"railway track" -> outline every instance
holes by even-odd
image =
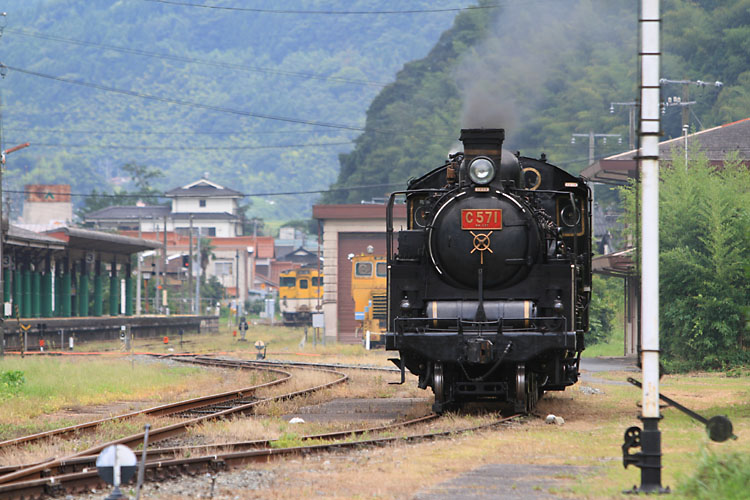
[[[229,408],[222,407],[219,402],[223,398],[216,395],[184,401],[168,405],[168,415],[172,415],[194,411],[198,408],[207,408],[214,406],[212,411],[196,416],[189,416],[177,423],[153,429],[149,433],[149,442],[156,442],[180,435],[186,432],[188,427],[204,422],[239,414],[251,413],[259,403],[285,400],[316,392],[329,387],[346,382],[348,376],[344,373],[322,368],[307,368],[311,370],[325,372],[337,377],[332,381],[300,390],[264,398],[258,398],[244,403],[248,391],[232,391],[235,397],[221,401],[235,401]],[[113,444],[121,444],[134,448],[143,442],[144,432],[139,432],[113,441],[95,446],[66,457],[14,468],[5,468],[6,472],[0,476],[0,485],[30,480],[46,476],[54,476],[55,471],[64,469],[65,465],[73,459],[97,454],[106,447]],[[260,369],[251,362],[236,361],[206,358],[185,361],[205,365],[238,368]],[[256,386],[254,390],[286,382],[293,376],[289,373],[274,369],[270,369],[284,375],[281,379]],[[53,435],[64,435],[73,432],[64,428],[57,434],[53,431],[35,439],[19,438],[19,443],[27,443]],[[156,407],[151,415],[158,415],[160,410],[167,411],[162,407]],[[95,425],[83,428],[88,429],[101,425],[101,420]],[[0,497],[4,498],[1,491]],[[113,418],[117,419],[123,416]]]
[[[237,402],[245,401],[250,402],[247,398],[254,398],[253,394],[259,389],[281,384],[291,379],[292,375],[288,372],[258,365],[248,365],[244,366],[233,365],[232,368],[239,368],[250,369],[278,375],[277,379],[267,382],[232,391],[225,392],[158,406],[111,417],[11,439],[0,442],[0,449],[15,446],[26,445],[54,437],[61,438],[69,438],[84,432],[94,431],[102,425],[125,420],[140,416],[162,417],[189,413],[193,411],[226,405],[235,406]],[[209,361],[199,364],[210,365]],[[0,475],[4,469],[0,466]]]
[[[366,447],[383,446],[395,443],[413,443],[495,428],[504,425],[520,416],[516,415],[499,419],[492,422],[461,429],[357,440],[351,440],[352,434],[359,435],[376,432],[386,432],[395,428],[414,425],[438,418],[435,414],[410,421],[373,428],[311,436],[305,436],[306,440],[317,440],[332,441],[326,443],[286,448],[274,448],[271,441],[258,441],[245,443],[249,448],[242,450],[220,451],[210,454],[187,458],[165,458],[162,454],[168,449],[158,450],[149,450],[145,466],[145,481],[160,481],[177,478],[185,474],[191,475],[208,472],[215,473],[250,463],[265,462],[288,456],[295,456]],[[41,498],[50,495],[77,493],[105,486],[95,471],[83,466],[84,461],[95,459],[94,457],[78,457],[80,470],[75,472],[66,471],[34,479],[19,481],[0,485],[0,497],[15,500]]]

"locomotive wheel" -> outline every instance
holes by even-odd
[[[439,362],[435,362],[433,368],[433,382],[432,386],[435,397],[435,401],[432,409],[438,414],[442,414],[452,402],[452,398],[450,396],[451,385],[445,374],[443,363]]]
[[[525,365],[518,364],[516,374],[516,391],[515,410],[520,412],[529,413],[534,410],[541,394],[536,375],[532,371],[527,371]]]

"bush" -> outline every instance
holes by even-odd
[[[688,167],[684,162],[682,154],[673,154],[673,165],[661,168],[660,199],[660,344],[665,356],[665,363],[669,369],[689,370],[694,369],[725,369],[750,362],[750,352],[744,344],[745,308],[750,297],[750,213],[750,170],[738,160],[736,154],[729,157],[719,170],[711,165],[706,158],[693,152]],[[634,221],[635,191],[632,186],[623,191],[628,203],[630,220]]]
[[[592,296],[589,308],[589,331],[586,336],[586,341],[587,345],[593,345],[598,343],[605,342],[610,338],[614,330],[617,313],[622,310],[623,300],[622,280],[615,278],[594,275],[592,282]]]
[[[0,398],[5,397],[14,396],[18,394],[25,382],[24,372],[19,370],[8,371],[0,372]]]
[[[689,499],[704,500],[720,499],[725,500],[737,500],[746,499],[748,494],[747,488],[750,483],[750,455],[737,453],[725,454],[717,454],[704,450],[698,467],[694,475],[679,485],[676,491]]]

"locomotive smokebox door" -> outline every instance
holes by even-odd
[[[491,341],[486,339],[472,339],[467,342],[466,349],[466,357],[468,362],[471,363],[483,364],[491,362],[493,359],[493,351],[492,349],[493,345]]]

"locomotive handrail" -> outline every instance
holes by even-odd
[[[392,212],[395,201],[395,197],[400,194],[407,195],[411,193],[438,193],[445,192],[445,189],[437,189],[432,188],[428,189],[406,190],[399,191],[395,191],[390,194],[386,210],[386,230],[387,234],[386,241],[387,249],[386,249],[388,281],[390,284],[390,271],[393,258],[393,217]],[[391,304],[390,286],[387,286],[387,303]],[[387,324],[391,325],[390,311],[389,307],[389,316],[387,319]]]
[[[386,210],[387,250],[388,262],[391,263],[393,247],[392,241],[393,229],[393,217],[392,212],[395,201],[395,197],[398,195],[419,194],[444,193],[448,190],[441,188],[442,189],[431,188],[427,189],[420,189],[395,191],[390,194]]]

